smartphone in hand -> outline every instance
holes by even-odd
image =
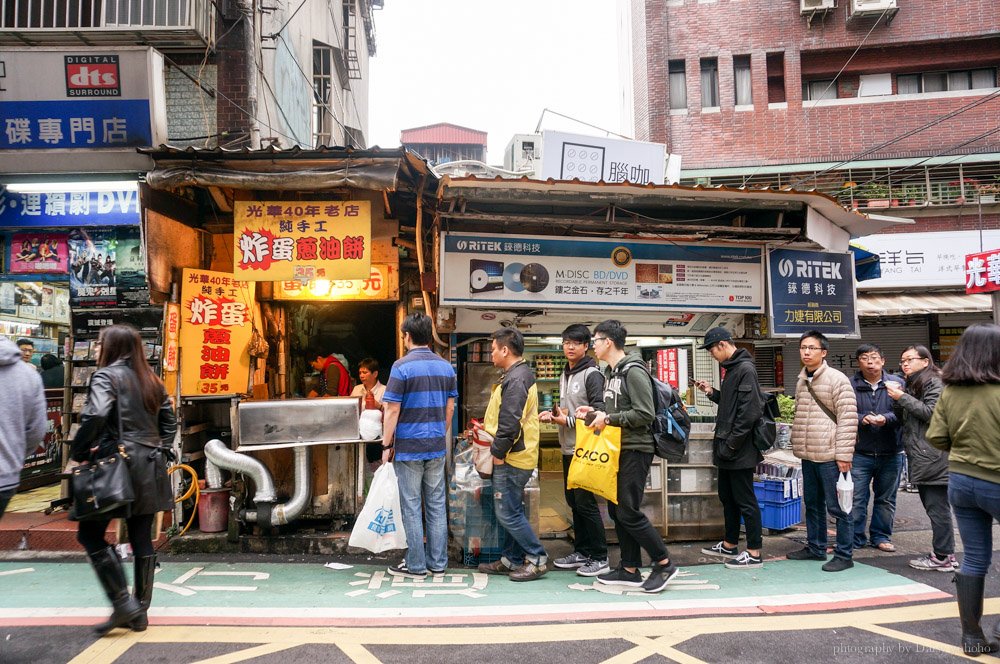
[[[596,418],[597,414],[597,411],[589,411],[586,415],[584,419],[585,425],[590,426]]]

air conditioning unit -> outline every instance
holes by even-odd
[[[836,0],[800,0],[800,14],[808,14],[819,11],[831,10],[836,8]]]
[[[897,0],[849,0],[848,18],[872,16],[879,16],[886,12],[890,20],[897,10]]]

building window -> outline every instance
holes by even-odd
[[[780,103],[784,103],[786,99],[784,67],[784,52],[770,53],[765,55],[768,89],[768,104]]]
[[[701,104],[703,108],[719,107],[719,99],[718,74],[718,62],[717,58],[702,58],[700,62],[701,82]]]
[[[945,72],[933,72],[901,75],[897,75],[897,94],[913,94],[980,89],[987,89],[997,87],[996,70],[991,68],[964,70]]]
[[[814,101],[832,99],[837,99],[837,90],[836,85],[833,79],[825,80],[809,81],[804,84],[803,89],[803,99],[809,101]]]
[[[669,105],[670,109],[687,109],[685,64],[684,60],[673,60],[668,62],[669,92]]]
[[[752,95],[751,70],[751,55],[743,55],[741,56],[734,56],[733,60],[734,68],[734,81],[735,103],[737,106],[753,104]]]
[[[315,147],[332,145],[332,114],[330,106],[331,98],[333,49],[329,46],[318,42],[313,42],[313,119],[312,123],[313,143]]]

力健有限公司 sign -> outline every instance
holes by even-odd
[[[828,336],[839,337],[858,336],[858,324],[854,283],[854,269],[853,254],[785,249],[772,249],[768,255],[768,277],[771,335],[775,337],[796,337],[807,331],[817,330]]]

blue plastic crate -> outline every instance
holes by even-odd
[[[463,550],[463,565],[467,567],[475,567],[482,563],[489,563],[500,559],[502,555],[499,549],[489,548],[478,552],[471,550]]]
[[[783,502],[791,498],[791,479],[763,479],[754,481],[754,491],[759,503],[766,502]],[[786,485],[788,486],[789,493],[786,497],[785,491]]]
[[[804,504],[801,498],[780,501],[764,501],[760,502],[762,521],[762,526],[772,530],[785,530],[802,522],[804,518]]]

